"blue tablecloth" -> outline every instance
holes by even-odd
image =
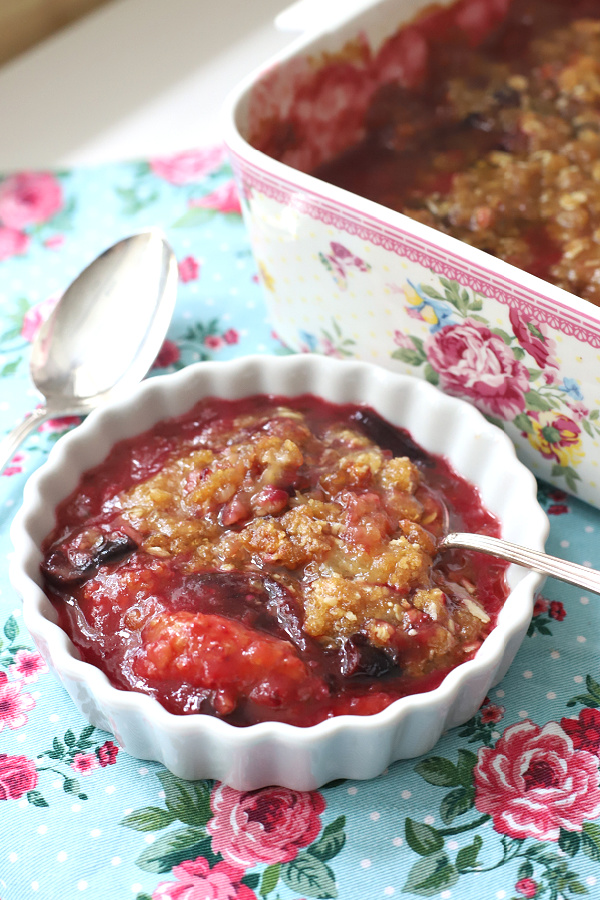
[[[372,782],[339,782],[307,795],[269,788],[249,796],[210,782],[182,783],[159,765],[132,759],[110,736],[87,725],[41,661],[22,622],[19,599],[8,581],[9,527],[28,475],[43,462],[53,442],[78,420],[49,421],[24,444],[0,478],[0,720],[0,900],[127,900],[229,900],[327,898],[366,900],[406,896],[498,900],[600,897],[600,667],[599,662],[600,598],[548,580],[525,641],[509,673],[469,723],[445,735],[433,752],[422,759],[400,762]],[[0,180],[0,431],[5,432],[40,401],[28,378],[29,347],[39,323],[68,283],[97,253],[121,237],[150,225],[163,227],[178,257],[180,278],[178,302],[169,334],[153,371],[171,371],[200,359],[225,359],[244,354],[284,352],[266,319],[261,292],[224,152],[219,147],[162,159],[56,173],[17,173]],[[600,568],[600,512],[548,486],[540,485],[540,499],[552,519],[548,552]]]

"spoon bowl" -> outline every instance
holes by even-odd
[[[84,415],[116,394],[133,386],[144,377],[157,355],[171,319],[176,297],[178,277],[177,263],[173,251],[160,231],[151,229],[120,240],[101,254],[71,283],[48,318],[39,329],[31,349],[30,372],[34,384],[45,399],[45,403],[30,414],[0,443],[0,470],[5,466],[25,437],[47,418],[68,415]]]

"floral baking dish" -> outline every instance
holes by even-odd
[[[315,177],[311,172],[358,140],[364,132],[364,116],[376,88],[389,81],[411,82],[411,70],[423,63],[423,40],[411,25],[424,10],[453,8],[447,0],[430,7],[429,0],[374,0],[334,28],[318,24],[234,90],[224,109],[224,131],[241,194],[243,210],[274,329],[285,346],[291,350],[357,358],[432,381],[445,391],[470,401],[510,435],[522,460],[538,475],[600,507],[599,404],[600,310],[591,303],[434,228]],[[457,0],[457,23],[473,39],[504,17],[511,0]]]
[[[46,463],[26,484],[23,506],[14,520],[12,535],[15,550],[11,570],[12,581],[23,598],[24,620],[39,650],[84,716],[92,723],[113,733],[124,749],[136,757],[160,761],[176,775],[189,779],[213,777],[243,791],[275,783],[295,789],[311,789],[338,777],[365,779],[381,773],[390,762],[427,752],[445,730],[462,723],[474,714],[492,686],[504,676],[527,630],[541,576],[511,565],[507,570],[508,595],[489,634],[474,655],[451,670],[435,688],[400,698],[373,715],[336,715],[307,728],[268,720],[241,727],[204,713],[172,714],[151,695],[114,687],[100,668],[84,661],[59,623],[56,610],[45,591],[40,567],[44,539],[55,526],[56,507],[83,483],[82,475],[102,462],[115,444],[144,433],[158,422],[183,415],[203,398],[217,397],[229,400],[260,395],[295,397],[308,394],[336,404],[360,403],[406,430],[426,452],[443,456],[457,474],[475,485],[484,507],[497,518],[503,537],[542,550],[549,523],[536,498],[535,478],[516,457],[511,441],[470,405],[446,395],[424,381],[358,361],[336,361],[314,353],[287,357],[249,357],[226,363],[201,363],[171,375],[149,379],[125,398],[91,414],[83,424],[57,443]]]

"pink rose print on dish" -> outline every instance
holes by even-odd
[[[562,466],[577,464],[584,455],[581,445],[581,437],[582,429],[572,418],[552,410],[541,412],[530,411],[529,416],[533,430],[525,435],[532,447],[546,459],[555,461]]]
[[[5,725],[12,729],[20,728],[28,722],[27,712],[35,706],[35,700],[29,693],[21,693],[22,682],[9,682],[3,672],[4,679],[0,679],[0,731],[2,731]]]
[[[598,758],[585,750],[575,749],[572,740],[556,722],[550,722],[541,728],[528,719],[506,729],[494,748],[481,747],[474,771],[475,789],[475,804],[478,810],[491,816],[495,830],[516,839],[534,838],[541,841],[558,841],[561,828],[567,831],[581,831],[583,822],[597,817],[600,813],[600,788],[598,782]]]
[[[200,267],[197,261],[193,256],[189,255],[178,262],[178,268],[179,278],[181,282],[186,283],[198,279]]]
[[[174,185],[182,185],[196,182],[201,180],[207,175],[221,167],[225,159],[225,149],[223,145],[202,149],[193,149],[162,157],[155,157],[149,161],[150,170],[157,176]]]
[[[190,199],[189,204],[189,208],[203,208],[218,211],[225,214],[232,213],[241,215],[242,212],[238,192],[234,180],[231,179],[212,192],[202,197]]]
[[[30,240],[27,234],[16,229],[7,227],[0,226],[0,262],[15,256],[24,255],[28,249]]]
[[[38,778],[35,762],[24,756],[10,756],[6,754],[0,754],[0,800],[14,800],[19,799],[25,794],[36,787]]]
[[[253,866],[258,863],[276,864],[293,860],[300,850],[313,842],[321,830],[321,815],[325,808],[324,798],[317,792],[300,792],[284,788],[271,787],[249,792],[241,792],[222,784],[216,786],[211,795],[211,808],[214,814],[207,824],[207,830],[212,838],[212,848],[215,853],[219,853],[228,861],[236,865]]]
[[[542,370],[548,367],[558,369],[560,365],[553,355],[556,349],[556,344],[548,335],[547,325],[528,320],[524,321],[515,309],[511,308],[509,312],[509,318],[515,335],[523,349],[529,353]]]
[[[439,374],[441,385],[448,393],[468,399],[484,412],[510,421],[525,409],[525,394],[529,388],[529,375],[525,366],[517,359],[501,337],[497,336],[486,326],[474,320],[466,319],[462,324],[447,325],[426,338],[425,347],[429,362]]]
[[[0,185],[0,222],[8,228],[21,229],[27,226],[41,224],[52,218],[63,207],[63,198],[61,184],[53,174],[41,172],[22,172],[8,177]]]
[[[203,857],[199,857],[194,860],[187,860],[173,867],[172,871],[177,880],[175,882],[167,881],[159,883],[152,895],[152,900],[256,900],[255,892],[240,881],[244,875],[244,869],[225,862],[219,862],[211,869],[207,860]]]
[[[25,649],[21,649],[14,655],[14,663],[8,668],[13,678],[18,679],[23,683],[35,683],[40,675],[48,673],[48,667],[40,654],[36,651],[30,651]]]

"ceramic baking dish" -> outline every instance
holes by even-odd
[[[386,40],[428,5],[428,0],[377,0],[334,27],[324,25],[295,40],[288,49],[247,78],[229,97],[224,111],[225,135],[241,194],[243,213],[260,273],[274,330],[288,350],[357,358],[432,381],[444,391],[467,399],[506,431],[516,445],[518,455],[536,475],[600,507],[599,448],[600,308],[443,233],[307,174],[360,137],[364,113],[376,86],[390,71],[365,77],[366,68]],[[285,130],[293,122],[298,140],[277,159],[260,149],[260,136],[266,122]],[[465,16],[502,17],[510,0],[460,0]],[[394,61],[396,72],[411,62],[412,42],[407,38]]]

